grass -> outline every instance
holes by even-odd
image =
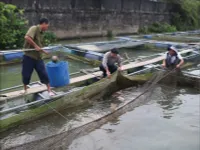
[[[167,36],[163,36],[157,37],[159,36],[156,36],[152,37],[153,40],[164,41],[180,42],[190,43],[191,42],[199,42],[200,40],[198,39],[188,39],[183,37],[179,37]]]

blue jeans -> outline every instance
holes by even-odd
[[[23,83],[24,85],[28,85],[30,82],[31,76],[33,72],[34,68],[35,69],[40,79],[41,83],[46,84],[50,83],[49,82],[49,79],[45,68],[45,64],[44,64],[43,60],[36,60],[28,56],[24,55],[23,57],[22,66],[22,77]]]

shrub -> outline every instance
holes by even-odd
[[[139,28],[138,32],[140,33],[147,34],[149,33],[148,27],[144,26],[146,27],[143,27]]]
[[[46,46],[55,42],[56,42],[57,38],[55,34],[54,33],[50,31],[46,31],[44,34],[44,38],[43,36],[44,40],[44,45]]]
[[[175,26],[167,24],[168,23],[153,23],[153,24],[147,27],[143,27],[139,29],[139,32],[142,33],[146,34],[151,33],[158,33],[169,32],[173,32],[177,31]]]
[[[23,14],[23,10],[19,9],[15,6],[10,4],[6,4],[2,2],[0,2],[0,20],[1,24],[0,31],[0,49],[9,49],[16,48],[24,46],[23,45],[24,36],[26,31],[26,25],[28,22],[24,19]]]
[[[166,24],[168,23],[162,23],[164,24],[160,23],[155,23],[151,25],[148,30],[149,30],[149,32],[155,33],[170,32],[175,32],[176,31],[176,27],[172,25]]]
[[[173,8],[172,12],[174,12],[173,16],[172,17],[172,24],[176,26],[178,30],[188,30],[199,29],[200,27],[200,0],[166,0],[167,1],[173,4],[174,4],[174,8]]]
[[[113,31],[111,30],[107,30],[107,35],[105,35],[109,38],[112,38],[113,36]]]
[[[27,26],[28,22],[24,17],[23,10],[19,9],[14,5],[10,4],[6,4],[2,2],[0,2],[0,21],[1,25],[0,30],[0,49],[10,49],[19,48],[23,47],[24,41],[24,37],[28,29]],[[49,31],[48,31],[44,33],[44,46],[48,45],[56,41],[56,35],[53,33]]]

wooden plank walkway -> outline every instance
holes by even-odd
[[[29,88],[26,94],[23,93],[23,90],[16,91],[3,94],[4,95],[7,97],[0,97],[0,101],[4,101],[8,99],[10,99],[21,96],[36,93],[41,92],[46,90],[47,89],[45,85],[42,85],[38,87]],[[150,64],[156,63],[162,61],[164,59],[164,55],[163,55],[150,60],[148,60],[141,62],[136,63],[134,62],[131,63],[123,66],[123,71],[134,68],[144,66]],[[77,77],[70,79],[70,84],[78,83],[79,82],[86,81],[93,78],[98,77],[102,75],[102,73],[101,71],[97,71],[97,72],[92,73],[78,77]],[[186,49],[188,50],[184,50],[181,52],[179,53],[182,54],[187,53],[193,51],[193,49]]]
[[[3,94],[1,94],[7,97],[0,97],[0,101],[3,101],[7,99],[10,99],[21,96],[29,94],[31,94],[41,92],[47,90],[46,84],[45,86],[44,84],[40,86],[27,89],[27,93],[25,94],[24,91],[24,90],[15,91]]]

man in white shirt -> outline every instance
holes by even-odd
[[[178,68],[176,69],[178,69],[183,65],[184,61],[181,55],[180,55],[175,47],[171,46],[172,47],[168,48],[168,51],[165,55],[165,60],[164,58],[162,66],[165,68],[170,69]]]

